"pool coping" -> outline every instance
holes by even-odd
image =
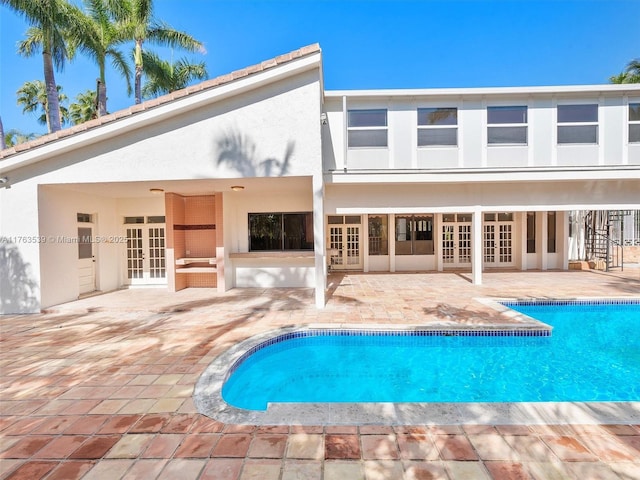
[[[222,388],[234,365],[250,352],[271,339],[285,335],[318,330],[373,332],[422,331],[440,332],[449,331],[512,331],[551,330],[550,326],[507,307],[504,303],[531,302],[618,303],[640,302],[640,298],[601,298],[581,297],[570,299],[560,299],[476,298],[475,300],[509,317],[513,323],[508,324],[500,323],[477,325],[453,325],[449,322],[420,325],[353,324],[312,324],[285,327],[260,333],[237,343],[215,358],[207,367],[196,383],[193,396],[194,404],[200,413],[224,423],[262,425],[452,425],[479,424],[485,425],[546,424],[593,424],[640,423],[640,402],[518,402],[446,403],[442,402],[414,403],[369,402],[365,403],[269,403],[266,411],[245,410],[227,404],[222,397]]]

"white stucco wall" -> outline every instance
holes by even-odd
[[[298,252],[291,252],[290,256],[285,252],[279,257],[265,257],[262,252],[249,252],[248,214],[253,213],[263,213],[310,212],[314,211],[314,201],[311,182],[311,178],[305,178],[302,182],[298,180],[289,182],[289,188],[286,180],[282,182],[280,191],[266,195],[259,192],[246,191],[224,193],[225,243],[225,264],[228,284],[238,287],[314,287],[315,271],[314,258],[311,251],[301,257]],[[233,254],[244,254],[238,257]],[[322,231],[313,233],[319,233],[322,237]],[[301,188],[301,182],[305,188]]]
[[[38,198],[37,185],[30,183],[13,186],[10,190],[0,188],[0,313],[23,313],[37,311],[40,306],[40,289],[41,285],[40,270],[40,231],[38,223]]]
[[[508,94],[499,92],[467,93],[461,88],[456,96],[450,91],[440,95],[423,91],[413,94],[393,91],[386,95],[384,91],[358,92],[339,92],[328,96],[325,105],[331,138],[327,145],[331,150],[325,153],[325,170],[341,170],[346,166],[349,170],[368,169],[395,169],[506,168],[541,167],[555,166],[564,167],[635,164],[640,163],[640,148],[626,142],[628,125],[627,104],[639,101],[635,96],[626,97],[625,92],[603,92],[575,93],[560,92]],[[343,113],[343,97],[337,94],[346,96],[347,109],[387,109],[389,148],[345,148],[345,121]],[[599,142],[593,145],[557,145],[557,104],[599,104]],[[416,147],[417,108],[456,107],[458,111],[458,146],[452,149],[440,147]],[[487,145],[487,108],[491,106],[528,106],[527,144],[522,146]]]
[[[484,211],[564,210],[589,209],[601,205],[608,205],[612,208],[637,209],[640,205],[640,181],[603,181],[565,182],[526,182],[435,184],[371,184],[326,185],[327,197],[325,204],[326,214],[400,213],[451,212],[472,211],[476,205],[481,205]]]
[[[122,216],[164,214],[162,199],[128,198],[127,192],[116,188],[111,192],[103,186],[108,183],[159,181],[285,177],[309,177],[308,188],[300,205],[289,200],[272,203],[278,211],[303,209],[322,212],[322,205],[314,205],[311,178],[322,179],[320,120],[321,98],[319,63],[302,59],[304,67],[270,83],[258,80],[273,73],[257,74],[235,82],[241,96],[231,93],[222,99],[215,96],[216,90],[195,94],[184,100],[197,105],[183,112],[176,108],[182,100],[104,126],[10,158],[11,163],[23,158],[33,163],[14,166],[9,173],[13,188],[0,190],[0,236],[5,237],[25,236],[77,237],[76,212],[91,213],[96,217],[96,235],[123,235]],[[24,262],[29,264],[34,285],[43,287],[27,309],[31,311],[77,298],[77,244],[37,244],[18,243],[16,248]],[[102,244],[97,247],[97,288],[106,291],[123,285],[123,245]],[[303,275],[305,287],[315,272],[314,264],[322,264],[322,251]],[[271,203],[255,191],[254,203],[250,210]],[[118,134],[86,142],[82,140],[112,130]],[[238,229],[225,228],[234,244],[238,244]],[[102,185],[92,194],[91,184]],[[117,132],[119,125],[131,125]],[[148,184],[141,189],[148,195]],[[74,185],[81,185],[80,191],[75,191]],[[237,208],[232,200],[228,208]],[[246,215],[243,224],[246,233]]]

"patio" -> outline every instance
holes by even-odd
[[[640,462],[640,422],[596,424],[571,419],[555,425],[497,425],[484,422],[461,425],[435,425],[427,419],[420,425],[392,426],[279,425],[267,426],[225,424],[198,414],[191,399],[196,380],[216,356],[240,340],[284,326],[317,323],[330,324],[475,325],[507,324],[512,321],[476,299],[481,297],[526,298],[640,297],[640,268],[628,268],[623,272],[569,271],[555,272],[484,272],[482,286],[471,285],[469,273],[410,274],[330,274],[327,308],[315,309],[312,289],[233,290],[221,295],[209,289],[186,289],[170,295],[163,289],[146,288],[121,290],[57,306],[42,314],[1,317],[0,369],[2,390],[0,401],[0,479],[283,479],[494,479],[636,478]]]

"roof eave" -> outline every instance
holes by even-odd
[[[64,130],[60,131],[60,136],[52,140],[41,142],[36,141],[28,148],[21,152],[17,152],[0,161],[0,175],[4,175],[16,169],[24,167],[70,151],[104,141],[126,132],[160,122],[170,117],[188,112],[262,86],[286,79],[321,66],[321,53],[319,50],[289,61],[281,65],[276,65],[268,69],[222,83],[210,88],[191,93],[185,92],[177,97],[157,105],[152,104],[152,108],[135,112],[137,106],[130,107],[136,114],[121,114],[118,118],[116,111],[116,118],[108,122],[92,128],[90,123],[83,131],[70,133]]]

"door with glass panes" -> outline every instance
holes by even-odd
[[[135,216],[124,218],[124,232],[126,240],[126,249],[125,284],[134,285],[166,284],[165,237],[165,216]]]
[[[78,263],[79,293],[80,295],[92,292],[96,290],[96,269],[94,245],[94,220],[92,214],[82,213],[77,213],[78,253]]]
[[[328,217],[328,226],[329,238],[327,244],[328,248],[329,266],[331,270],[358,270],[363,268],[363,264],[361,252],[361,215],[332,215]]]
[[[444,268],[471,268],[471,263],[472,245],[471,241],[472,237],[472,214],[468,213],[460,213],[456,214],[442,214],[441,238],[442,258]]]
[[[485,213],[483,225],[483,261],[485,267],[510,267],[514,266],[514,258],[512,245],[512,241],[514,226],[513,213],[502,212],[498,213]]]

